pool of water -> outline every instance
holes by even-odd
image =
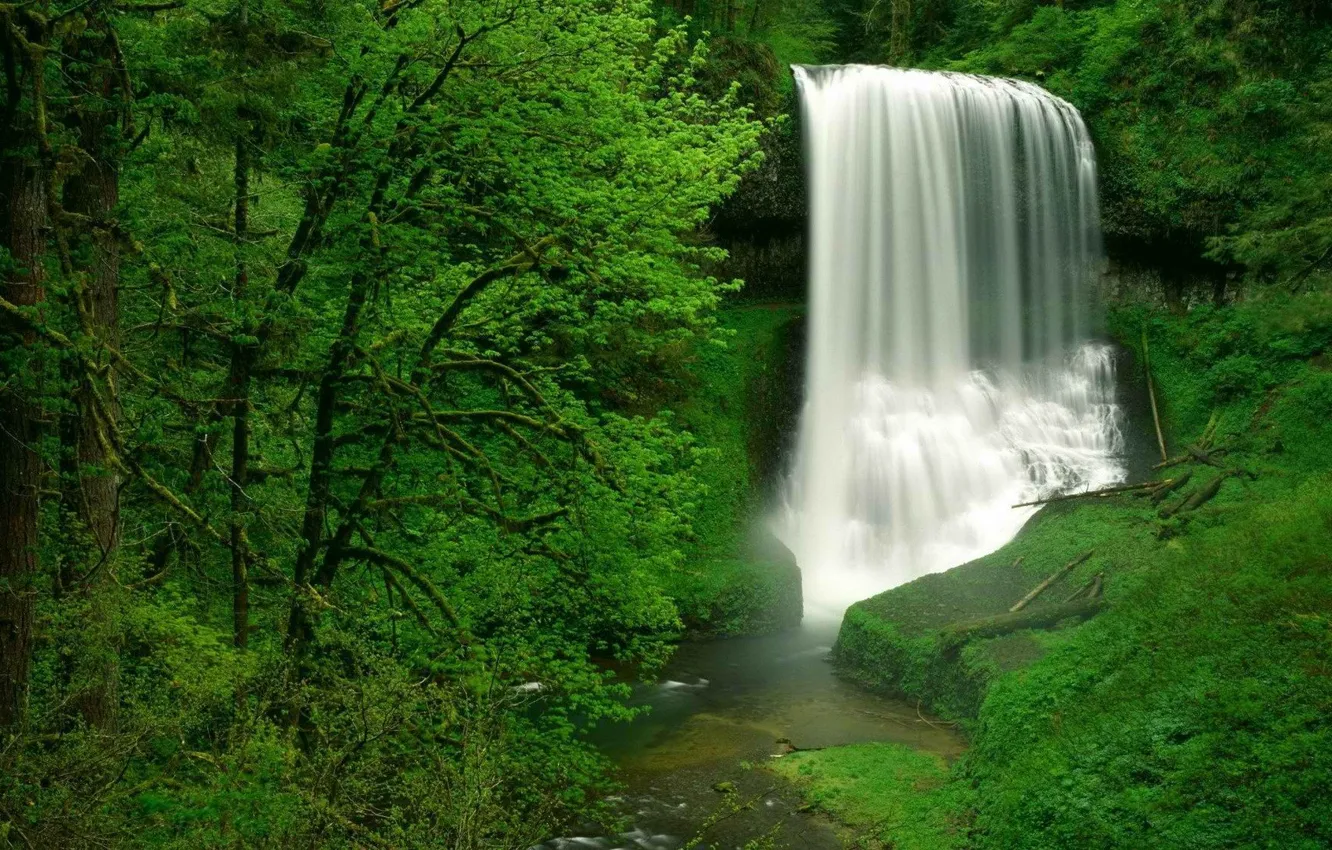
[[[830,823],[801,811],[797,793],[762,766],[794,747],[804,749],[873,741],[892,741],[932,752],[951,760],[961,753],[965,743],[955,730],[906,703],[878,697],[837,678],[828,661],[837,626],[830,622],[768,636],[683,644],[656,684],[640,686],[634,700],[652,710],[632,721],[599,729],[594,740],[617,763],[626,791],[615,803],[632,827],[615,835],[588,834],[555,839],[541,846],[545,850],[633,848],[719,850],[738,848],[757,837],[773,833],[779,846],[815,850],[844,846]],[[713,790],[725,782],[734,788],[733,794]]]

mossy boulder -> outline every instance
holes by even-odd
[[[997,675],[1025,666],[1044,655],[1039,634],[1023,631],[959,643],[949,632],[964,624],[1004,614],[1039,583],[1090,549],[1093,554],[1059,579],[1024,609],[1034,614],[1058,608],[1074,592],[1100,573],[1111,586],[1114,574],[1130,562],[1122,556],[1126,549],[1149,542],[1154,534],[1149,507],[1128,495],[1112,504],[1055,503],[1035,515],[1011,543],[996,552],[943,573],[928,575],[851,606],[845,616],[835,650],[835,659],[845,676],[876,690],[917,701],[945,717],[964,720],[976,716],[990,681]]]

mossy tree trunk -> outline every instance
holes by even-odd
[[[87,534],[87,547],[70,567],[62,570],[61,581],[87,609],[89,638],[84,657],[74,660],[80,670],[75,701],[83,718],[93,727],[109,731],[116,727],[119,662],[109,601],[106,596],[121,540],[120,483],[111,433],[118,428],[121,415],[108,350],[120,348],[120,235],[116,216],[120,198],[120,163],[122,130],[128,129],[130,89],[106,4],[93,4],[85,34],[71,43],[71,55],[65,66],[66,77],[80,95],[64,120],[75,130],[82,167],[66,179],[60,205],[79,217],[64,238],[80,243],[86,250],[68,271],[75,282],[72,313],[78,317],[80,333],[93,345],[93,360],[104,368],[100,374],[72,360],[73,408],[66,416],[64,456],[71,458],[76,469],[65,477],[64,503],[71,505]]]

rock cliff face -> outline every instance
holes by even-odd
[[[712,456],[696,472],[707,488],[693,525],[696,540],[689,567],[680,574],[672,590],[687,629],[697,637],[764,633],[798,624],[802,614],[801,577],[793,556],[767,530],[786,467],[800,405],[803,315],[797,305],[768,303],[733,307],[719,314],[720,325],[732,333],[725,347],[700,347],[691,365],[692,387],[674,410]]]
[[[807,287],[807,184],[799,101],[794,91],[783,100],[780,123],[762,142],[765,159],[759,168],[745,176],[735,193],[718,209],[710,227],[712,240],[729,252],[729,258],[714,271],[719,277],[746,281],[737,301],[804,301]],[[1240,269],[1202,259],[1204,246],[1186,237],[1129,231],[1120,218],[1107,214],[1106,271],[1098,294],[1105,305],[1130,303],[1183,309],[1201,303],[1224,303],[1242,295]],[[1113,197],[1114,186],[1101,187]]]
[[[793,92],[785,103],[786,120],[766,137],[763,143],[765,159],[760,168],[746,175],[738,189],[718,211],[712,225],[715,239],[730,252],[730,258],[717,272],[723,277],[744,279],[746,285],[741,295],[742,299],[781,300],[803,300],[806,280],[806,181],[800,133],[798,104]]]

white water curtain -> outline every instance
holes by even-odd
[[[782,534],[801,562],[809,613],[837,615],[852,601],[994,550],[1012,537],[1032,512],[1010,506],[1065,489],[1102,486],[1123,479],[1110,351],[1089,341],[1089,292],[1102,262],[1094,151],[1075,108],[1032,85],[1015,81],[867,66],[797,67],[804,112],[811,205],[810,325],[805,404]]]

